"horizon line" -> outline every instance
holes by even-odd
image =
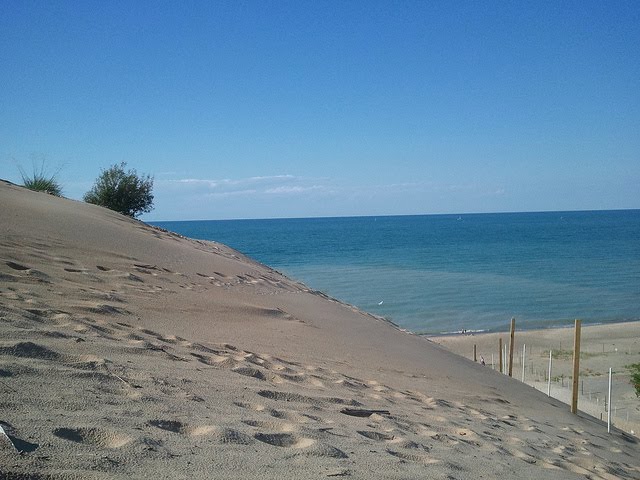
[[[542,210],[520,211],[476,212],[442,213],[399,214],[397,214],[335,215],[323,215],[303,217],[296,216],[292,217],[232,218],[208,219],[157,220],[142,220],[146,223],[181,222],[194,222],[213,221],[217,222],[232,221],[278,220],[298,220],[321,219],[360,218],[379,218],[402,217],[444,216],[457,216],[494,215],[517,214],[565,213],[613,212],[632,211],[639,211],[640,208],[608,208],[604,209],[587,209],[565,210]]]

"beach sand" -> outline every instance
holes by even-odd
[[[640,436],[640,401],[631,382],[629,365],[640,363],[640,321],[599,325],[581,325],[581,348],[578,408],[598,418],[607,419],[608,376],[610,367],[612,370],[612,421],[619,428],[636,435]],[[518,331],[516,322],[512,376],[527,383],[544,392],[550,392],[554,397],[570,404],[572,386],[574,327],[524,331]],[[429,337],[435,342],[460,355],[473,359],[473,347],[476,346],[476,361],[484,359],[488,367],[499,370],[499,337],[508,351],[509,332]],[[550,350],[552,355],[551,383],[548,382],[549,354]],[[523,370],[522,354],[526,355]]]
[[[0,427],[0,479],[183,478],[449,478],[640,478],[640,442],[620,429],[608,434],[605,422],[583,413],[571,416],[567,405],[529,386],[465,359],[422,337],[405,333],[391,324],[306,288],[222,245],[183,238],[95,206],[35,193],[0,181]]]

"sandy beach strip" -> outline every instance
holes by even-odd
[[[579,408],[598,418],[607,418],[608,372],[612,368],[612,420],[618,427],[640,436],[640,401],[631,382],[631,365],[640,363],[640,321],[592,325],[582,325],[579,391]],[[573,364],[574,324],[559,328],[517,331],[517,321],[514,345],[514,363],[512,374],[514,378],[527,383],[544,392],[551,390],[551,396],[570,404]],[[429,339],[457,354],[472,360],[475,345],[477,363],[483,359],[488,367],[499,370],[499,338],[508,352],[510,336],[509,332],[433,336]],[[549,357],[551,351],[552,382],[548,383]],[[523,353],[525,357],[523,369]]]
[[[427,339],[404,332],[389,323],[313,291],[219,243],[187,239],[89,204],[34,193],[0,180],[0,479],[198,479],[202,478],[323,479],[334,477],[396,479],[419,478],[477,479],[481,478],[640,479],[640,444],[637,438],[617,428],[608,434],[605,422],[584,413],[570,415],[567,405],[523,383],[453,353]]]

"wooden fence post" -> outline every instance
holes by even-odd
[[[512,374],[513,361],[514,345],[515,323],[515,318],[511,318],[510,336],[509,353],[508,370],[508,374],[511,378]]]
[[[502,339],[500,336],[499,341],[499,372],[502,373],[503,373],[503,360],[502,343]]]
[[[574,341],[573,362],[572,394],[571,409],[571,413],[576,414],[577,412],[579,377],[580,346],[581,320],[576,319],[575,322]]]

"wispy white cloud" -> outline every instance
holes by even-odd
[[[163,180],[156,182],[159,188],[179,193],[195,195],[203,195],[209,197],[246,196],[267,195],[302,195],[307,193],[329,191],[328,187],[321,182],[327,183],[327,179],[308,178],[285,174],[280,175],[258,176],[235,179],[212,179],[184,178],[172,180]]]
[[[259,185],[264,184],[268,185],[293,181],[299,178],[292,175],[274,175],[272,176],[259,176],[237,179],[211,179],[185,178],[174,180],[167,180],[163,181],[164,184],[171,185],[199,186],[213,189],[229,187],[242,187],[248,185]]]
[[[318,185],[305,186],[295,185],[290,186],[281,186],[273,188],[268,189],[263,193],[270,194],[280,195],[287,194],[300,194],[314,192],[328,192],[329,190],[326,186]]]
[[[302,177],[296,177],[292,175],[286,175],[261,176],[259,176],[251,177],[247,179],[248,181],[255,182],[275,181],[286,180],[290,180],[299,179]]]
[[[219,198],[236,197],[240,197],[253,196],[261,193],[257,190],[253,189],[246,189],[242,190],[224,191],[205,193],[204,196],[208,198]]]
[[[245,198],[249,199],[264,198],[315,198],[319,196],[351,199],[355,201],[364,198],[420,198],[430,195],[456,196],[460,194],[474,192],[478,195],[505,195],[505,190],[497,187],[489,192],[486,187],[469,182],[451,183],[428,181],[415,181],[391,183],[382,183],[371,185],[359,185],[332,178],[313,178],[297,176],[289,174],[277,174],[239,178],[205,179],[188,177],[171,180],[165,179],[157,181],[157,189],[165,194],[189,197],[193,199],[230,198]]]

